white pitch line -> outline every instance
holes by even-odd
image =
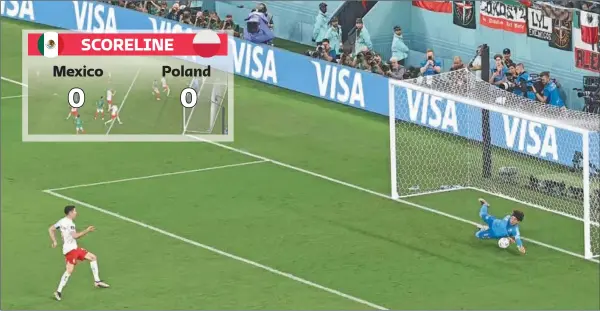
[[[117,116],[119,116],[121,111],[123,108],[127,98],[135,83],[139,75],[140,71],[140,69],[138,69],[127,91],[124,96],[120,106],[118,109],[117,114]],[[111,123],[106,133],[108,136],[117,119],[114,119]]]
[[[442,216],[479,227],[478,223],[459,217],[431,208],[408,201],[400,199],[396,199],[388,195],[371,190],[352,184],[317,173],[274,160],[216,142],[210,141],[191,135],[185,135],[197,140],[212,144],[219,147],[265,161],[300,172],[335,183],[384,198],[392,200]],[[569,255],[597,263],[600,263],[600,259],[589,259],[580,254],[573,252],[528,238],[522,237],[522,239],[536,245],[544,247]],[[20,82],[3,77],[0,77],[3,80],[27,87],[28,86]]]
[[[150,175],[128,178],[107,181],[84,184],[75,185],[57,188],[49,189],[44,191],[56,191],[79,188],[95,186],[118,183],[132,181],[148,179],[169,176],[201,172],[223,169],[250,165],[262,163],[268,163],[268,161],[259,160],[257,161],[253,161],[234,164],[203,168],[165,173]]]
[[[27,95],[17,95],[13,96],[10,96],[0,97],[0,100],[12,99],[19,98],[27,97]]]
[[[0,77],[0,79],[11,83],[26,87],[27,87],[29,86],[21,82],[7,78],[3,77]]]
[[[447,213],[406,200],[393,198],[389,195],[381,193],[353,184],[348,183],[334,178],[301,168],[262,156],[255,154],[213,141],[209,141],[205,139],[191,135],[185,135],[191,138],[223,148],[234,152],[246,155],[253,158],[271,162],[271,163],[325,180],[377,196],[388,199],[426,211],[465,223],[479,227],[481,226],[479,223]],[[533,244],[557,251],[565,254],[587,260],[600,264],[600,260],[596,259],[589,259],[582,255],[532,239],[522,237],[523,240]]]
[[[370,302],[344,293],[307,280],[286,272],[281,271],[276,269],[259,263],[221,250],[192,240],[183,237],[167,231],[107,210],[79,200],[54,192],[51,190],[44,190],[44,192],[54,196],[94,210],[148,229],[180,241],[212,252],[220,255],[267,271],[292,280],[327,292],[372,308],[380,310],[389,310],[389,309],[379,305]]]

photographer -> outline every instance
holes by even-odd
[[[517,95],[526,97],[532,100],[536,100],[536,97],[534,89],[534,82],[532,78],[529,73],[525,69],[524,64],[520,63],[516,66],[517,76],[515,80],[515,87],[513,93]]]
[[[337,17],[333,17],[330,22],[330,25],[325,35],[325,38],[328,39],[332,49],[336,54],[336,56],[342,53],[342,45],[341,28],[338,23],[338,19]]]
[[[434,54],[433,50],[429,49],[428,48],[426,55],[426,60],[422,61],[420,71],[423,76],[429,76],[437,74],[441,72],[441,62],[435,60]]]
[[[531,87],[535,93],[537,99],[541,102],[549,104],[553,106],[565,109],[566,108],[564,102],[560,96],[559,88],[554,81],[551,81],[549,72],[545,71],[545,72],[540,73],[541,81],[544,86],[542,94],[539,94],[535,88],[536,87]]]
[[[385,74],[385,72],[383,69],[382,60],[380,55],[375,53],[376,54],[371,54],[373,55],[370,61],[369,60],[369,65],[372,73],[381,74]],[[389,71],[389,67],[388,70],[386,71]]]
[[[387,72],[385,74],[392,78],[400,80],[404,79],[404,77],[406,74],[406,68],[400,64],[398,60],[394,57],[393,56],[390,60],[390,66],[389,76]]]
[[[342,54],[340,55],[339,64],[346,66],[353,67],[355,67],[355,63],[350,51],[344,50]]]
[[[222,30],[235,37],[240,37],[240,30],[238,25],[234,23],[233,19],[231,14],[227,14],[229,15],[226,15],[226,19],[224,20]]]
[[[269,19],[267,15],[259,10],[253,10],[245,20],[247,22],[247,26],[244,30],[244,39],[255,43],[264,44],[269,44],[275,36],[270,26],[272,24]],[[265,12],[267,7],[264,7]]]

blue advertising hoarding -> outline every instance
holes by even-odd
[[[230,37],[229,41],[234,60],[234,73],[247,78],[383,115],[388,116],[389,78],[322,61],[268,46],[259,45],[236,38]],[[140,30],[158,33],[169,32],[193,32],[195,28],[172,21],[131,10],[91,1],[0,1],[2,16],[51,26],[64,29],[88,32],[112,32],[132,30]],[[493,112],[490,115],[490,126],[493,145],[565,165],[571,165],[574,153],[582,151],[582,138],[581,134],[552,126]],[[481,109],[458,102],[433,96],[402,87],[396,87],[397,119],[476,140],[481,141]],[[598,133],[592,133],[590,141],[598,141]],[[591,157],[595,165],[600,166],[599,157]]]

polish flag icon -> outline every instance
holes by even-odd
[[[215,56],[227,56],[227,50],[228,42],[226,33],[221,33],[217,34],[216,32],[209,30],[200,30],[195,36],[192,43],[194,48],[195,52],[201,57],[207,58]]]

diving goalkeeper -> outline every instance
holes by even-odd
[[[525,254],[526,250],[523,245],[521,237],[520,238],[519,224],[524,218],[524,213],[518,210],[513,210],[512,214],[508,215],[501,219],[498,219],[488,213],[489,204],[483,199],[479,199],[481,206],[479,214],[480,218],[488,225],[476,232],[475,236],[480,239],[492,239],[509,238],[512,243],[516,243],[518,248],[521,253]]]

